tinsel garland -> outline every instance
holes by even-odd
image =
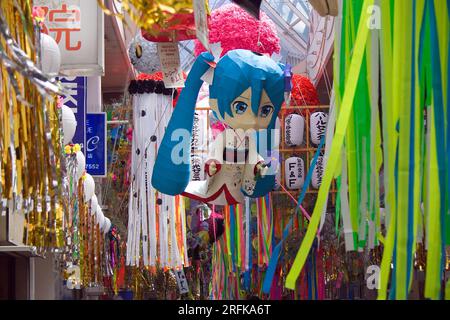
[[[57,239],[61,234],[62,209],[61,205],[62,189],[61,151],[59,123],[59,115],[55,93],[60,91],[54,79],[50,81],[34,64],[40,59],[38,53],[35,49],[39,34],[32,22],[29,1],[20,0],[13,2],[3,1],[0,6],[0,58],[1,62],[0,83],[0,144],[1,161],[0,168],[0,191],[2,199],[2,212],[15,213],[25,219],[24,228],[25,232],[24,239],[15,240],[22,244],[37,246],[39,251],[55,247],[62,244]]]

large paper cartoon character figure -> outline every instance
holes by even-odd
[[[201,54],[195,61],[170,121],[159,149],[152,177],[152,184],[160,192],[171,195],[181,194],[206,203],[220,205],[230,205],[244,202],[244,196],[260,197],[272,190],[275,182],[274,171],[265,160],[272,141],[271,129],[275,127],[276,118],[283,102],[284,92],[284,67],[266,56],[246,50],[231,50],[216,63],[213,56],[207,52]],[[216,117],[228,127],[220,133],[209,147],[209,157],[205,164],[206,180],[189,182],[190,166],[190,143],[196,100],[206,72],[214,74],[209,88],[210,96],[210,105]]]

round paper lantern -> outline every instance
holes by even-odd
[[[157,44],[149,41],[143,38],[140,32],[131,42],[128,49],[130,60],[135,69],[140,72],[145,73],[153,73],[161,69],[160,60],[158,54]]]
[[[78,180],[81,178],[85,171],[86,161],[84,154],[80,151],[79,150],[76,154],[77,165],[76,178]]]
[[[319,189],[320,185],[322,181],[323,171],[323,156],[319,156],[317,160],[316,165],[314,168],[313,173],[311,179],[311,184],[313,188],[318,189]]]
[[[84,197],[85,195],[84,201],[87,202],[90,200],[91,200],[95,193],[95,183],[93,177],[89,174],[86,173],[85,178],[83,182],[84,192]]]
[[[61,62],[61,55],[59,47],[55,40],[50,36],[41,32],[40,36],[41,54],[41,68],[44,73],[51,75],[56,75],[59,73]]]
[[[94,194],[91,199],[90,201],[91,201],[90,205],[91,211],[91,215],[92,215],[96,212],[98,204],[98,199],[96,195]]]
[[[72,110],[68,107],[64,105],[62,107],[62,126],[64,137],[64,143],[65,145],[69,144],[72,140],[75,134],[77,123],[75,116]]]
[[[305,177],[304,176],[304,162],[302,158],[296,157],[291,157],[285,160],[285,179],[286,187],[291,190],[299,190],[303,186]]]
[[[245,49],[264,54],[280,53],[280,40],[277,34],[276,27],[272,21],[264,12],[260,12],[260,20],[256,19],[246,11],[240,7],[234,4],[227,4],[212,11],[209,23],[209,43],[215,43],[220,42],[223,50],[221,54],[223,56],[229,51],[235,49]],[[198,40],[195,40],[195,56],[206,50]]]
[[[301,115],[295,114],[289,114],[285,119],[285,125],[284,129],[285,133],[285,141],[287,145],[291,147],[295,146],[299,146],[303,143],[304,123],[305,123],[304,119]]]
[[[101,227],[103,225],[104,221],[105,218],[101,208],[99,204],[97,207],[96,216],[96,220],[97,224]]]
[[[281,118],[277,117],[275,123],[275,131],[273,135],[272,136],[273,142],[274,142],[272,147],[273,149],[277,149],[279,146],[281,138],[281,126],[280,119]]]
[[[111,222],[109,218],[105,217],[104,220],[102,227],[102,230],[104,234],[108,233],[111,227]]]
[[[316,112],[311,115],[310,120],[310,121],[311,142],[317,145],[319,144],[322,137],[323,136],[324,136],[326,132],[327,122],[328,115],[326,113],[322,112]]]

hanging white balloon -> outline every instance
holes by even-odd
[[[111,227],[111,222],[109,218],[105,217],[104,222],[102,228],[102,230],[104,234],[108,233]]]
[[[94,194],[91,199],[90,201],[91,201],[90,207],[91,211],[90,212],[92,216],[95,212],[96,212],[98,204],[98,200],[96,195]]]
[[[161,66],[159,57],[158,52],[157,44],[149,41],[143,38],[139,31],[137,36],[132,40],[129,46],[128,51],[131,63],[137,71],[150,74],[161,70]]]
[[[104,219],[105,218],[100,205],[97,206],[96,215],[96,219],[97,225],[98,223],[100,227],[103,225]]]
[[[84,181],[83,180],[84,193],[85,199],[84,197],[85,202],[88,202],[90,200],[91,200],[95,193],[95,183],[93,177],[89,174],[86,173]]]
[[[64,143],[65,145],[69,144],[72,140],[75,134],[77,123],[75,116],[71,108],[68,107],[64,105],[62,107],[62,125],[64,137]]]
[[[41,54],[41,68],[44,73],[55,76],[59,73],[61,62],[61,53],[58,45],[54,39],[50,36],[41,32],[40,36]]]
[[[85,172],[86,160],[84,154],[80,151],[79,150],[76,154],[77,165],[76,178],[78,181],[84,173]]]

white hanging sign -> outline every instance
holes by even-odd
[[[194,0],[194,13],[196,32],[196,37],[203,45],[208,51],[210,50],[209,41],[208,23],[207,18],[207,14],[206,9],[205,0]]]
[[[158,42],[158,53],[160,60],[163,76],[164,84],[166,88],[177,88],[184,87],[184,79],[183,74],[181,68],[180,57],[178,45],[176,42]]]
[[[202,181],[206,179],[205,177],[204,164],[204,159],[205,158],[200,155],[192,155],[191,158],[191,174],[190,181]]]
[[[187,280],[183,269],[178,269],[180,270],[174,270],[174,271],[176,278],[176,279],[180,293],[181,294],[185,294],[189,292],[189,288]]]

